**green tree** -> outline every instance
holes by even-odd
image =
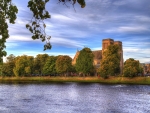
[[[29,66],[25,67],[25,73],[26,75],[30,75],[31,73],[31,68],[32,67]]]
[[[49,55],[47,54],[39,54],[35,57],[34,62],[34,74],[37,74],[42,75],[42,71],[44,66],[47,61],[47,60],[49,57]]]
[[[93,69],[94,68],[93,63],[94,56],[90,48],[84,47],[86,48],[83,48],[80,52],[78,57],[76,61],[75,67],[77,72],[85,74],[87,74],[91,73],[91,72]]]
[[[137,76],[140,71],[141,71],[140,68],[140,64],[138,60],[134,60],[133,58],[130,58],[126,60],[124,64],[123,75],[126,77],[133,77]]]
[[[58,57],[56,61],[56,69],[57,73],[64,74],[68,74],[68,71],[69,73],[72,69],[72,58],[66,55],[62,56],[58,56]]]
[[[34,57],[33,56],[27,56],[27,66],[28,68],[26,70],[28,70],[28,71],[26,71],[27,73],[25,73],[29,75],[29,74],[33,74],[34,71]],[[30,69],[29,69],[30,66]],[[29,70],[31,70],[29,71]]]
[[[16,59],[15,66],[13,70],[16,77],[17,76],[24,76],[32,74],[31,73],[31,71],[33,67],[33,59],[35,59],[31,56],[24,55],[22,56],[18,56]]]
[[[51,49],[51,45],[49,41],[50,40],[50,36],[47,35],[45,31],[46,26],[44,22],[44,20],[50,18],[50,14],[49,13],[46,9],[46,4],[50,1],[48,0],[29,0],[27,8],[28,7],[30,9],[33,14],[33,16],[30,22],[31,23],[26,24],[26,28],[32,33],[32,38],[33,40],[37,39],[41,39],[42,43],[44,41],[46,41],[46,44],[44,46],[44,50],[49,49]],[[0,0],[0,63],[4,63],[2,61],[2,57],[5,56],[6,56],[6,51],[4,50],[6,47],[5,43],[7,38],[9,38],[8,23],[10,23],[14,24],[17,17],[16,15],[18,12],[17,6],[13,5],[12,0]],[[81,5],[82,8],[86,7],[85,6],[85,1],[83,0],[58,0],[58,1],[63,3],[66,4],[66,2],[70,2],[72,5],[76,4],[76,2]]]
[[[9,38],[8,27],[8,23],[10,23],[14,24],[16,19],[16,15],[18,12],[18,11],[17,7],[12,4],[11,0],[0,0],[0,56],[1,60],[0,58],[0,63],[2,63],[2,57],[5,56],[6,56],[6,51],[4,50],[6,47],[5,43],[7,38]]]
[[[7,63],[2,63],[4,64],[0,66],[3,66],[1,67],[2,71],[1,76],[4,76],[2,77],[7,76],[12,76],[10,75],[9,74],[8,68],[9,70],[9,64]]]
[[[14,67],[13,71],[16,77],[17,76],[18,77],[19,76],[23,76],[25,74],[24,70],[26,63],[25,65],[25,60],[26,56],[24,55],[25,56],[20,56],[16,57],[15,67]]]
[[[144,70],[142,66],[140,64],[139,68],[139,72],[143,77],[144,73]]]
[[[6,63],[3,64],[2,74],[5,76],[14,76],[13,68],[15,67],[15,59],[16,57],[12,54],[10,54],[6,59]]]
[[[120,49],[118,45],[109,45],[111,46],[107,46],[109,47],[104,51],[102,60],[100,64],[100,69],[99,67],[98,71],[101,77],[102,76],[104,78],[108,78],[110,74],[111,75],[113,76],[120,73],[120,58],[119,49]]]
[[[57,73],[56,70],[56,64],[57,56],[50,56],[47,60],[43,68],[43,74],[50,75],[56,74]]]

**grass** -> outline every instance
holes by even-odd
[[[121,77],[111,77],[107,79],[104,79],[100,77],[0,77],[0,83],[10,83],[14,84],[17,83],[15,84],[22,83],[51,83],[66,82],[70,82],[87,83],[95,83],[112,84],[131,84],[146,85],[150,85],[150,77],[137,77],[133,78]]]

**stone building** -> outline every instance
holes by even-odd
[[[143,67],[144,74],[147,75],[145,74],[150,74],[150,64],[143,64],[142,68]]]
[[[108,49],[106,48],[110,45],[115,44],[119,45],[121,49],[120,49],[119,53],[121,58],[119,59],[121,59],[120,62],[120,72],[122,75],[123,69],[123,57],[122,42],[120,41],[114,41],[113,39],[107,38],[109,39],[103,39],[102,42],[102,50],[100,50],[92,51],[94,55],[94,60],[93,65],[98,68],[99,66],[100,68],[100,63],[103,57],[104,57],[103,54],[104,51]],[[78,56],[80,53],[80,51],[77,51],[73,59],[72,64],[75,65],[76,64],[76,60]]]

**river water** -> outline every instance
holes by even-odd
[[[150,113],[150,86],[144,85],[113,85],[91,84],[69,83],[64,83],[60,84],[35,84],[21,85],[23,84],[16,85],[12,85],[0,84],[0,113]]]

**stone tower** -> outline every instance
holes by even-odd
[[[107,47],[110,45],[114,45],[115,44],[119,45],[120,48],[119,53],[121,58],[120,59],[120,74],[124,73],[123,72],[123,56],[122,43],[121,41],[114,41],[113,39],[107,38],[109,39],[103,39],[102,42],[102,58],[104,58],[103,54],[106,49],[107,51]]]
[[[109,45],[113,45],[114,44],[114,40],[109,38],[107,39],[103,39],[102,42],[102,59],[104,57],[103,54],[105,50],[106,50]]]

